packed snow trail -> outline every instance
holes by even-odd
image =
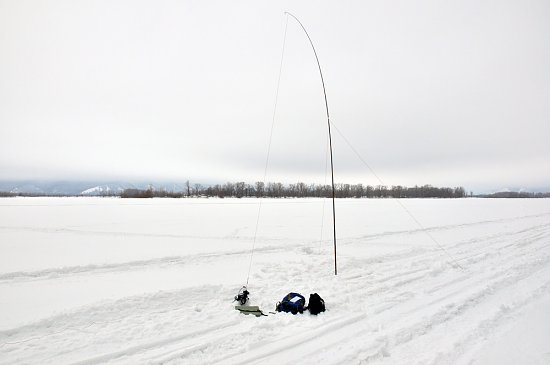
[[[300,362],[310,364],[498,364],[515,363],[545,364],[550,362],[550,224],[550,200],[503,201],[466,199],[458,200],[403,200],[465,269],[454,269],[443,252],[403,217],[392,201],[342,200],[340,210],[348,218],[339,249],[340,275],[333,276],[330,241],[319,246],[315,219],[311,216],[320,201],[268,202],[265,213],[295,221],[286,226],[270,220],[257,246],[250,287],[252,303],[269,312],[287,292],[318,293],[326,300],[327,311],[317,316],[280,313],[259,318],[238,314],[231,301],[246,274],[250,228],[242,228],[237,234],[227,221],[216,229],[208,225],[206,244],[189,237],[180,247],[172,241],[183,240],[185,220],[174,219],[175,213],[188,208],[205,220],[220,217],[220,204],[188,205],[182,200],[150,200],[134,218],[166,216],[168,232],[155,238],[138,223],[132,231],[132,215],[125,217],[124,228],[93,221],[96,230],[105,232],[105,239],[129,249],[128,240],[137,245],[136,252],[128,252],[126,262],[121,251],[114,262],[106,253],[96,252],[87,260],[74,250],[74,265],[52,266],[9,263],[15,270],[0,272],[0,309],[5,320],[0,331],[0,364],[214,364],[279,364]],[[21,239],[24,245],[44,245],[56,238],[78,244],[78,239],[86,234],[60,229],[78,223],[73,214],[95,215],[103,209],[127,211],[126,201],[113,199],[52,199],[32,203],[52,202],[55,210],[71,209],[70,222],[33,220],[45,213],[25,214],[26,224],[8,216],[15,208],[0,206],[0,215],[6,223],[0,228],[1,248],[5,253]],[[232,219],[236,228],[244,225],[234,216],[248,216],[254,205],[229,199],[229,206],[222,206],[223,218]],[[69,298],[76,285],[84,286],[90,293],[80,301]],[[93,202],[94,211],[86,213],[76,202]],[[27,236],[20,226],[48,229]],[[29,204],[30,200],[13,199],[9,205]],[[21,298],[31,298],[33,293],[37,303],[23,303]],[[190,227],[191,235],[200,235],[202,228]],[[32,250],[23,257],[34,261]],[[59,294],[59,298],[48,296],[49,290]],[[154,242],[141,241],[141,234]],[[525,332],[526,325],[534,328],[533,332]],[[297,240],[287,228],[296,231]],[[60,259],[51,255],[52,264]],[[134,235],[119,235],[123,230]],[[17,209],[37,209],[30,206]]]

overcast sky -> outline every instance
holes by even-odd
[[[550,1],[536,1],[269,1],[41,1],[0,0],[0,179],[190,179],[194,182],[262,181],[273,111],[286,18],[284,11],[290,11],[301,20],[315,43],[324,74],[332,120],[386,184],[424,184],[462,186],[475,191],[489,191],[508,187],[532,189],[550,187]],[[295,21],[289,18],[277,111],[267,181],[324,182],[325,176],[327,135],[323,95],[317,66],[306,36]],[[333,137],[336,181],[345,182],[379,183],[336,133]]]

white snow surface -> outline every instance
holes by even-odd
[[[108,192],[111,190],[109,186],[96,186],[85,190],[81,192],[81,195],[84,195],[97,193]]]
[[[98,195],[104,193],[108,193],[113,191],[117,191],[120,192],[124,190],[124,188],[120,186],[112,187],[108,185],[99,185],[101,186],[96,186],[85,190],[81,192],[80,191],[80,195]]]
[[[550,364],[550,199],[432,199],[399,201],[424,225],[422,230],[395,200],[337,200],[338,276],[334,272],[330,202],[318,199],[263,199],[248,286],[252,305],[259,305],[269,316],[263,317],[246,316],[234,310],[233,296],[246,283],[259,204],[258,199],[151,199],[83,198],[0,198],[0,364],[351,364]],[[327,311],[316,316],[308,314],[269,313],[283,296],[292,290],[306,296],[317,291],[326,301]]]

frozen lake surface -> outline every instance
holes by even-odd
[[[550,356],[550,199],[513,199],[399,200],[424,226],[422,230],[395,200],[337,199],[338,277],[334,273],[330,202],[317,199],[264,199],[249,281],[252,303],[269,313],[287,292],[318,293],[326,300],[327,311],[317,316],[280,313],[258,318],[239,314],[233,307],[233,295],[246,283],[259,201],[255,199],[150,199],[82,198],[0,198],[0,364],[139,364],[256,364],[549,364]],[[447,251],[442,250],[429,236],[433,236]]]

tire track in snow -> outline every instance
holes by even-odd
[[[351,270],[350,275],[355,276],[348,284],[349,289],[343,288],[334,289],[336,296],[352,300],[356,293],[363,293],[366,298],[375,297],[385,295],[387,300],[374,312],[378,314],[391,309],[400,304],[405,300],[414,296],[410,289],[399,291],[401,287],[407,288],[416,283],[421,283],[427,278],[437,278],[446,270],[434,270],[430,264],[439,253],[435,250],[424,253],[424,251],[406,260],[400,255],[395,259],[399,262],[391,261],[386,264],[371,267],[371,273],[376,271],[376,275],[370,275],[370,280],[363,274],[353,275],[354,270],[350,267],[359,266],[363,262],[372,262],[371,259],[357,261],[347,267],[346,271]],[[482,239],[466,240],[467,244],[474,245],[477,250],[489,250],[493,251],[492,246],[508,242],[510,238],[527,240],[527,238],[521,237],[526,233],[532,233],[530,229],[522,229],[512,232],[506,232],[490,236],[491,240],[489,244],[479,245],[485,243]],[[536,243],[539,239],[550,236],[550,225],[534,225],[535,230],[543,230],[544,236],[537,233],[528,239],[532,243]],[[468,281],[459,271],[455,271],[461,276],[441,285],[456,284],[461,288],[456,290],[457,293],[463,290],[463,283]],[[500,259],[517,259],[524,255],[509,251],[505,258],[501,252],[495,253]],[[470,264],[481,262],[487,263],[487,257],[478,257],[475,262],[471,260]],[[401,265],[399,261],[414,261],[415,266]],[[487,278],[483,276],[476,283],[484,282]],[[517,245],[517,241],[512,244],[504,246],[507,248]],[[503,275],[500,271],[492,276]],[[454,246],[464,245],[464,242],[460,242]],[[373,289],[362,289],[365,285]]]
[[[470,309],[475,310],[483,299],[497,295],[499,290],[506,290],[509,286],[527,278],[541,270],[547,269],[550,263],[549,256],[545,256],[544,259],[539,258],[539,251],[530,251],[531,260],[525,260],[519,265],[508,267],[501,265],[503,269],[489,278],[482,277],[474,283],[470,282],[451,296],[446,295],[438,300],[428,304],[423,303],[416,308],[417,312],[428,307],[440,306],[444,304],[446,299],[451,302],[474,288],[482,288],[465,299],[458,300],[459,304],[455,304],[450,307],[445,306],[428,320],[424,320],[416,325],[415,327],[404,329],[401,335],[401,343],[396,343],[394,348],[412,339],[408,338],[413,334],[418,338],[418,333],[423,334],[427,334],[435,325],[439,325],[445,323]],[[509,256],[501,258],[500,263],[508,262]],[[446,316],[450,309],[455,311],[453,316]],[[509,271],[516,271],[516,275],[510,275]],[[547,243],[544,247],[548,247]]]
[[[202,305],[197,312],[196,303],[210,292],[223,292],[223,298],[231,296],[226,289],[211,286],[171,292],[161,292],[151,295],[136,296],[82,308],[77,311],[58,315],[33,323],[9,330],[0,332],[0,342],[7,340],[0,347],[5,355],[10,354],[11,361],[6,363],[14,363],[13,358],[25,359],[28,349],[33,349],[32,361],[39,359],[41,364],[47,363],[49,357],[58,359],[53,364],[70,362],[69,360],[61,361],[64,355],[68,360],[77,347],[84,354],[101,342],[104,334],[107,344],[111,345],[111,340],[116,339],[114,343],[120,343],[128,334],[155,331],[162,340],[139,342],[122,350],[118,347],[117,351],[93,350],[94,356],[76,362],[100,363],[146,350],[166,346],[174,342],[190,340],[223,328],[233,328],[241,323],[237,318],[229,319],[221,317],[214,321],[215,325],[205,326],[200,319],[210,317],[213,306],[218,306],[218,302]],[[42,343],[58,343],[51,349],[45,348],[38,350]],[[186,328],[196,328],[192,331],[181,331]],[[56,354],[47,356],[52,350]],[[173,333],[168,337],[166,333]],[[4,363],[1,356],[0,363]]]
[[[341,238],[346,240],[353,239],[361,239],[367,241],[373,240],[379,238],[397,235],[410,234],[429,232],[446,231],[455,229],[468,228],[490,224],[498,224],[508,222],[514,222],[518,220],[540,218],[550,216],[550,212],[546,213],[506,218],[491,220],[475,221],[477,222],[454,224],[446,225],[442,225],[406,230],[392,231],[373,234],[355,236],[343,237]]]
[[[117,351],[106,353],[82,360],[70,363],[72,365],[89,365],[105,363],[121,357],[126,357],[149,350],[181,341],[185,339],[193,338],[205,334],[216,334],[219,332],[227,332],[226,328],[234,327],[240,323],[236,319],[231,321],[200,329],[201,330],[192,331],[179,335],[165,338],[152,342],[148,342],[125,348]],[[185,352],[193,351],[205,346],[195,342],[188,347]]]
[[[428,321],[428,324],[421,324],[414,327],[412,332],[417,329],[421,334],[425,333],[431,328],[442,324],[454,318],[461,313],[471,308],[475,308],[475,304],[480,301],[488,295],[492,295],[496,287],[503,286],[511,282],[517,281],[518,277],[512,279],[506,278],[493,284],[493,287],[488,290],[484,288],[475,293],[470,297],[464,300],[464,304],[458,307],[454,314],[446,317],[442,315],[446,310],[445,308],[437,312],[432,319]],[[298,354],[293,352],[292,345],[287,351],[284,346],[277,348],[277,352],[272,352],[267,349],[260,351],[260,355],[252,355],[249,357],[244,356],[242,362],[237,361],[236,363],[254,362],[264,363],[266,357],[270,356],[268,363],[276,363],[278,359],[287,359],[291,358],[297,361],[300,359],[309,358],[312,353],[304,352],[303,347],[307,341],[323,342],[319,336],[311,336],[310,340],[306,341],[300,341],[301,347]],[[387,352],[391,350],[391,346],[387,344],[378,336],[376,341],[370,345],[367,351],[363,347],[361,360],[365,360],[383,358]],[[362,333],[371,334],[373,331],[368,321],[363,320],[364,324],[358,325],[364,330],[358,330],[357,335]],[[408,280],[400,280],[396,282],[392,288],[404,286],[413,282]],[[528,261],[523,268],[537,269]],[[496,278],[502,278],[503,271],[493,275]],[[355,294],[357,292],[352,288],[348,288],[346,292]],[[408,342],[403,340],[406,336],[401,333],[401,343]],[[339,341],[330,341],[333,347]],[[548,265],[548,261],[541,263],[543,267]],[[348,359],[344,359],[341,363],[348,363]],[[349,328],[344,331],[349,335]],[[541,237],[537,237],[532,241],[536,241]],[[507,260],[503,256],[499,260]],[[415,270],[411,273],[414,274],[419,270]],[[487,277],[480,280],[485,281]],[[411,330],[404,330],[405,333]],[[510,253],[510,255],[515,255],[515,253]],[[456,299],[455,295],[452,299]],[[411,341],[413,338],[409,336]]]
[[[439,253],[435,250],[423,251],[414,256],[402,257],[398,257],[386,264],[371,267],[371,271],[375,273],[381,279],[373,280],[367,284],[378,288],[368,293],[372,295],[380,293],[380,284],[387,284],[391,288],[421,280],[427,276],[434,276],[438,273],[434,273],[430,264]],[[470,240],[465,242],[460,242],[448,249],[453,250],[457,247],[467,244],[470,246],[475,245],[476,251],[465,257],[459,257],[458,260],[470,260],[469,264],[474,264],[485,259],[481,254],[486,254],[488,250],[494,255],[502,255],[502,252],[494,250],[493,246],[508,242],[512,238],[523,235],[531,230],[522,229],[514,232],[506,232],[495,235],[491,235],[489,244],[482,239]],[[550,237],[550,223],[545,225],[535,226],[532,228],[538,230],[545,228],[543,232],[529,239],[534,243],[541,238]],[[400,265],[400,261],[409,262],[414,258],[415,266]],[[359,260],[353,265],[358,265],[363,262],[370,265],[373,261],[369,259],[367,260]],[[505,249],[518,244],[515,242],[509,245],[504,245]],[[462,276],[454,280],[458,281],[463,281]],[[396,266],[398,271],[393,270]]]
[[[550,283],[546,283],[538,288],[528,296],[524,297],[519,300],[507,305],[501,305],[493,315],[477,323],[475,328],[453,345],[453,351],[449,353],[440,353],[436,355],[430,363],[434,365],[444,363],[456,363],[461,357],[475,346],[480,344],[480,339],[487,338],[490,334],[494,333],[496,329],[503,326],[503,322],[507,319],[513,319],[515,315],[533,302],[543,296],[550,294]],[[528,360],[532,363],[532,358]]]
[[[15,232],[23,231],[54,234],[63,233],[90,236],[109,236],[122,237],[157,238],[180,239],[207,240],[219,239],[230,240],[235,240],[242,239],[241,237],[223,236],[193,235],[184,234],[164,233],[139,232],[121,231],[108,231],[90,230],[62,227],[41,227],[19,226],[0,226],[0,230],[17,231]],[[253,237],[246,237],[250,241]]]
[[[463,289],[460,293],[449,298],[446,302],[442,301],[439,306],[440,310],[435,313],[425,317],[414,325],[399,332],[401,342],[395,341],[395,347],[417,340],[432,331],[439,331],[445,336],[445,328],[450,327],[449,322],[469,323],[466,329],[462,326],[451,326],[459,329],[467,338],[471,333],[470,326],[482,327],[484,323],[493,319],[494,315],[503,309],[507,312],[517,307],[518,295],[514,288],[523,287],[525,282],[539,282],[539,287],[525,295],[526,299],[519,297],[519,304],[523,301],[528,302],[542,287],[548,295],[548,283],[540,278],[540,273],[548,272],[550,260],[550,255],[535,262],[525,262],[521,265],[509,269],[516,272],[512,275],[499,275],[498,279],[490,280],[484,285],[472,285]],[[501,293],[509,293],[514,299],[512,304],[500,304]],[[453,344],[453,356],[457,357],[461,355],[456,353],[456,348]],[[425,360],[418,360],[419,364]],[[459,342],[462,341],[459,336]],[[456,332],[453,337],[457,336]]]
[[[424,289],[423,291],[429,294],[433,294],[443,289],[447,290],[450,286],[458,288],[452,293],[446,295],[449,297],[458,294],[469,287],[484,283],[488,280],[502,276],[506,272],[502,271],[497,271],[489,273],[489,275],[481,275],[477,272],[473,272],[473,268],[460,276],[440,284],[429,290]],[[475,263],[479,262],[483,262],[484,266],[503,267],[502,263],[513,259],[517,261],[527,256],[533,257],[537,255],[538,250],[534,253],[530,251],[525,252],[509,251],[504,255],[500,252],[496,253],[490,257],[478,258]],[[443,271],[438,272],[434,274],[431,270],[426,270],[422,275],[418,275],[408,280],[394,281],[390,287],[392,289],[398,288],[404,283],[409,284],[415,282],[421,282],[426,278],[439,276]],[[532,237],[529,241],[532,243],[538,243],[540,238],[537,234],[535,239]],[[403,275],[409,275],[418,271],[410,271],[404,272]],[[371,291],[369,295],[380,294],[380,291]],[[539,249],[547,248],[550,244],[543,244]],[[545,237],[550,237],[550,232],[547,231]],[[492,263],[487,260],[498,261],[499,262]],[[441,298],[433,301],[434,303],[441,300]]]
[[[412,325],[394,332],[390,330],[383,337],[389,339],[381,351],[368,351],[362,350],[357,352],[357,357],[353,361],[348,357],[334,362],[343,364],[356,363],[367,363],[385,359],[385,353],[391,353],[394,349],[425,335],[433,329],[440,327],[451,320],[459,320],[460,316],[472,310],[476,310],[480,303],[486,299],[497,295],[499,290],[503,290],[528,278],[534,274],[549,267],[550,258],[547,256],[534,262],[527,259],[523,264],[501,270],[498,274],[492,275],[495,280],[489,281],[488,286],[470,285],[458,291],[462,296],[456,293],[448,298],[453,304],[442,305],[439,301],[418,306],[416,310],[416,318],[419,312],[432,312],[431,308],[442,308]],[[359,337],[372,334],[371,328],[377,327],[366,320],[365,327],[369,329],[355,335]],[[518,272],[514,275],[505,275],[512,269]],[[486,282],[487,278],[482,278],[478,282]],[[375,313],[375,318],[379,316],[382,312]],[[533,257],[537,256],[535,252],[531,252]],[[341,342],[349,341],[348,337]],[[467,288],[470,288],[470,294],[468,294]],[[322,356],[316,360],[321,361]],[[369,346],[368,342],[365,346]]]
[[[293,362],[307,357],[318,351],[318,347],[306,352],[302,351],[305,345],[313,341],[318,341],[326,332],[346,331],[349,336],[349,328],[360,322],[365,318],[366,314],[359,314],[343,319],[328,322],[307,333],[300,334],[282,338],[264,345],[240,355],[229,357],[224,357],[216,359],[213,363],[239,365],[259,363],[262,364],[267,362],[267,357],[280,356],[280,354],[295,350],[297,346],[302,346],[300,349],[300,356],[289,357]],[[274,359],[270,358],[268,362],[272,363]],[[331,345],[325,342],[324,345]]]
[[[416,336],[425,334],[430,328],[448,321],[462,314],[466,311],[474,307],[487,297],[495,294],[497,290],[518,282],[536,272],[542,268],[547,267],[550,262],[550,258],[546,257],[535,265],[531,261],[513,269],[522,269],[518,274],[511,276],[495,275],[495,277],[501,277],[501,279],[491,281],[480,289],[473,290],[471,294],[463,295],[469,291],[462,290],[460,295],[455,295],[450,298],[454,303],[445,305],[445,307],[429,317],[429,319],[421,321],[409,328],[399,332],[396,337],[396,346],[411,339],[410,333],[414,333]],[[457,300],[457,297],[464,296],[463,299]],[[471,287],[481,288],[477,285]]]
[[[253,361],[260,363],[279,359],[306,360],[321,362],[323,354],[330,353],[335,363],[351,363],[384,361],[385,357],[405,346],[412,345],[424,336],[443,327],[449,322],[460,321],[467,313],[475,312],[480,305],[488,305],[489,300],[509,286],[519,283],[523,274],[525,280],[537,272],[537,267],[544,268],[549,266],[548,254],[537,261],[548,248],[549,224],[512,231],[456,243],[450,247],[461,259],[472,260],[466,273],[434,268],[433,263],[439,255],[437,250],[413,250],[405,254],[381,255],[382,262],[376,263],[371,257],[364,259],[346,259],[346,278],[341,276],[343,285],[336,286],[334,293],[343,300],[366,303],[367,317],[359,318],[352,317],[340,318],[343,323],[333,322],[332,334],[319,333],[297,346],[285,350],[284,341],[279,337],[264,340],[251,337],[241,343],[235,340],[242,330],[253,330],[273,334],[273,328],[268,328],[264,320],[252,320],[225,321],[228,325],[225,330],[200,333],[188,338],[175,339],[177,335],[165,337],[157,341],[145,341],[118,351],[107,351],[97,343],[95,353],[107,358],[92,357],[81,360],[96,363],[109,358],[113,362],[142,363],[145,358],[152,363],[172,362],[177,363],[206,363],[230,361],[247,361],[247,355],[238,355],[239,351],[254,350],[249,354]],[[415,300],[418,287],[426,287],[435,300],[427,303],[423,299],[410,315],[421,319],[406,326],[376,330],[378,323],[410,307],[410,300]],[[159,320],[133,317],[128,312],[114,333],[107,327],[98,329],[96,336],[103,334],[107,336],[106,341],[114,340],[120,345],[126,343],[116,335],[132,331],[146,323],[157,322]],[[168,317],[176,317],[184,313],[174,305],[164,311]],[[76,335],[70,340],[68,349],[75,349],[78,342],[84,342],[86,336]],[[61,337],[45,343],[57,351],[64,345]],[[320,272],[315,264],[326,258],[309,255],[309,259],[317,260],[310,268],[316,268],[312,276]],[[214,323],[224,323],[224,313],[211,318]],[[52,352],[48,353],[54,363],[64,362]],[[169,294],[164,301],[160,300],[157,306],[162,306],[172,298]],[[456,351],[447,355],[451,358],[461,355]],[[106,311],[114,303],[110,302],[103,305]],[[41,330],[48,330],[48,324],[44,322]],[[464,279],[465,275],[472,275],[471,281]],[[284,283],[285,278],[278,279],[276,284]],[[352,306],[340,306],[344,312]],[[369,263],[367,268],[355,264]],[[319,343],[326,344],[326,349],[320,348]],[[37,356],[32,359],[37,361],[42,358]],[[142,314],[152,313],[144,309]],[[267,282],[273,278],[266,275]],[[389,303],[392,307],[382,308]],[[200,295],[199,289],[194,296]],[[28,333],[34,328],[28,327]],[[69,316],[69,324],[73,318]]]
[[[33,271],[23,271],[11,272],[0,274],[0,284],[29,280],[42,280],[57,279],[70,276],[111,272],[147,269],[151,267],[163,267],[174,266],[192,263],[199,263],[213,259],[231,256],[250,255],[250,250],[236,250],[223,252],[209,253],[203,253],[194,255],[178,256],[170,256],[151,259],[116,263],[82,265],[57,268],[52,268]],[[255,251],[266,253],[273,253],[285,250],[285,246],[271,246],[258,247]]]
[[[209,259],[225,255],[248,255],[250,250],[241,250],[239,251],[229,251],[221,253],[208,253],[191,256],[172,256],[152,259],[110,264],[94,264],[46,269],[34,271],[25,271],[11,272],[0,274],[0,282],[16,280],[36,280],[56,278],[69,275],[92,274],[98,272],[124,271],[142,268],[148,266],[161,266],[185,264],[195,260]],[[164,238],[173,238],[235,240],[249,239],[240,237],[213,237],[167,234],[120,232],[103,232],[61,228],[12,227],[0,226],[0,229],[18,230],[22,229],[31,231],[52,233],[65,232],[84,234],[115,235]],[[491,220],[466,224],[440,226],[426,229],[427,231],[438,230],[447,230],[489,223],[499,223],[514,220],[510,218],[496,220]],[[422,229],[388,232],[359,237],[367,240],[396,235],[402,235],[423,232]],[[289,246],[283,245],[270,245],[262,247],[258,247],[257,251],[266,253],[286,250]],[[542,214],[522,216],[517,219],[546,217],[549,213]],[[409,258],[412,252],[402,252],[395,254],[405,259]],[[500,233],[499,236],[520,233],[534,228],[530,227],[513,233]],[[347,238],[340,244],[353,244],[357,242],[357,238],[351,240]],[[295,244],[294,248],[308,248],[311,243]],[[385,257],[375,257],[370,260],[375,262]],[[282,239],[262,239],[262,241],[279,241]],[[474,239],[474,242],[479,242],[479,239]],[[423,251],[431,253],[430,249]],[[460,257],[459,262],[465,259]],[[549,224],[540,226],[549,226]]]

